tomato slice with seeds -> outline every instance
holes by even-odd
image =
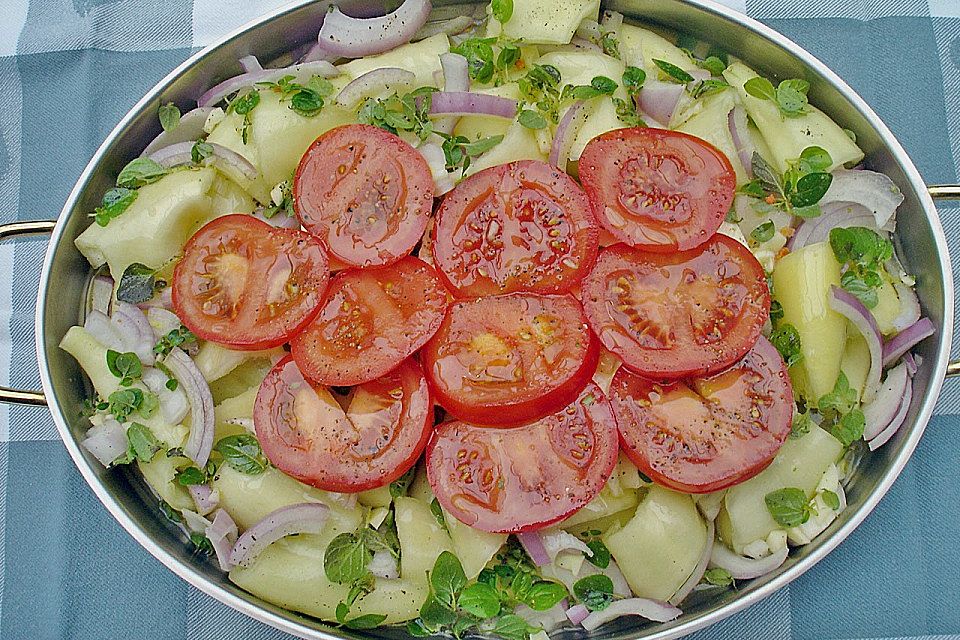
[[[599,349],[595,339],[589,330],[579,302],[569,294],[545,296],[521,293],[454,302],[436,335],[421,349],[421,357],[426,375],[436,398],[445,409],[459,419],[479,424],[496,425],[519,424],[542,417],[571,402],[589,381],[596,367]]]
[[[410,252],[422,236],[432,210],[435,184],[427,162],[419,152],[397,136],[372,125],[354,124],[335,128],[322,135],[308,148],[296,171],[293,188],[295,212],[306,230],[319,238],[333,257],[346,264],[363,267],[391,264]]]
[[[595,385],[590,384],[566,407],[532,423],[509,429],[478,426],[458,421],[445,422],[437,427],[427,447],[426,460],[427,477],[437,499],[448,512],[468,526],[490,532],[515,533],[539,529],[563,519],[592,500],[609,479],[617,460],[618,448],[616,425],[609,402]]]
[[[579,161],[579,175],[599,223],[622,242],[651,251],[670,252],[693,248],[707,241],[717,230],[728,212],[734,197],[736,178],[733,168],[724,154],[704,140],[676,131],[652,128],[629,128],[610,131],[594,138],[586,146]]]
[[[257,437],[268,460],[283,472],[303,482],[325,490],[340,492],[359,492],[388,484],[402,475],[416,462],[428,441],[433,423],[433,404],[419,365],[413,358],[406,360],[392,372],[376,380],[352,388],[346,397],[339,400],[325,387],[311,384],[304,377],[291,357],[287,355],[270,371],[260,386],[254,406],[254,421]]]
[[[602,250],[595,266],[582,284],[582,301],[591,327],[605,347],[620,357],[624,365],[645,376],[656,379],[670,379],[694,375],[705,375],[721,370],[741,358],[755,343],[768,316],[770,303],[767,281],[762,267],[746,247],[725,235],[717,234],[710,241],[695,249],[672,254],[652,253],[619,244]]]
[[[291,340],[292,354],[300,369],[309,379],[322,384],[348,386],[370,381],[387,373],[422,346],[438,329],[444,317],[448,296],[434,269],[417,258],[408,256],[393,264],[385,267],[346,270],[337,274],[332,280],[320,312],[311,324]]]
[[[621,368],[614,377],[610,394],[624,451],[642,472],[658,483],[685,493],[705,493],[717,491],[749,479],[768,466],[791,431],[794,401],[787,369],[780,355],[767,339],[761,337],[744,358],[727,370],[709,377],[669,383],[653,382]]]
[[[233,214],[214,219],[195,233],[185,246],[183,257],[174,270],[172,289],[173,304],[184,325],[200,338],[242,350],[260,350],[280,346],[311,321],[319,310],[329,280],[327,255],[316,238],[299,230],[277,229],[249,215]]]
[[[517,291],[555,293],[567,291],[587,273],[596,256],[599,230],[585,193],[576,182],[564,172],[544,162],[525,160],[484,169],[464,180],[446,196],[438,210],[433,249],[436,264],[451,290],[461,297],[502,294]]]

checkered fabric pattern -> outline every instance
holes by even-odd
[[[189,54],[228,31],[281,3],[271,0],[0,0],[0,221],[54,218],[85,164],[112,126],[143,93]],[[231,610],[188,586],[137,545],[98,503],[68,458],[45,409],[0,406],[0,638],[12,640],[141,638],[147,640],[279,639],[289,637]],[[960,385],[948,382],[935,415],[913,459],[882,504],[846,542],[805,576],[761,603],[693,637],[699,639],[811,640],[960,638],[960,464]],[[960,0],[725,0],[789,36],[836,70],[871,104],[899,138],[929,183],[957,182],[960,161]],[[34,302],[45,243],[40,239],[0,245],[0,383],[28,389],[38,387],[33,352]],[[960,208],[945,207],[940,211],[956,254],[960,252]]]

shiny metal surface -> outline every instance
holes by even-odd
[[[0,241],[35,235],[48,234],[54,230],[57,221],[24,221],[0,225]],[[21,390],[0,386],[0,402],[25,405],[42,406],[47,405],[43,391],[27,390]]]
[[[919,350],[924,362],[915,380],[917,392],[911,407],[907,427],[859,469],[848,489],[849,508],[813,543],[794,551],[779,571],[717,596],[687,602],[682,618],[660,626],[626,618],[590,633],[567,630],[562,637],[666,639],[683,636],[717,621],[760,600],[807,571],[853,531],[889,489],[916,446],[929,419],[947,367],[953,324],[954,289],[945,239],[933,202],[918,172],[894,137],[869,107],[829,69],[788,39],[755,21],[708,0],[611,0],[605,7],[624,12],[628,17],[718,43],[764,73],[777,78],[800,77],[810,81],[812,102],[836,118],[841,125],[856,132],[870,167],[886,173],[902,188],[906,199],[898,215],[901,222],[898,243],[907,268],[917,275],[919,296],[925,312],[941,330]],[[122,526],[153,555],[189,583],[230,606],[278,628],[308,638],[343,638],[360,636],[263,602],[232,585],[212,561],[197,560],[180,532],[163,519],[142,480],[128,470],[105,470],[77,444],[84,427],[76,409],[89,390],[77,364],[56,346],[68,327],[78,322],[90,269],[73,245],[73,240],[89,222],[87,213],[93,210],[121,167],[160,129],[155,116],[158,106],[172,100],[184,106],[218,80],[239,73],[238,57],[252,53],[264,60],[280,58],[290,47],[314,37],[329,2],[302,2],[267,15],[190,58],[147,94],[119,123],[84,170],[57,223],[43,268],[37,311],[37,353],[44,390],[67,450],[93,491]],[[456,15],[458,6],[437,0],[435,11]],[[384,629],[376,635],[394,638],[408,637],[401,629]]]
[[[960,185],[929,185],[928,192],[934,200],[960,200]],[[960,376],[960,360],[955,360],[948,363],[945,373],[946,378]]]

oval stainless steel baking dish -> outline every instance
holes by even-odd
[[[75,410],[88,391],[78,364],[56,346],[68,328],[78,322],[90,275],[88,264],[75,248],[73,240],[89,223],[88,215],[126,161],[140,153],[144,143],[157,133],[156,108],[168,102],[189,103],[215,82],[236,73],[238,58],[251,53],[266,61],[279,58],[297,44],[313,39],[330,2],[301,2],[268,14],[191,57],[166,77],[121,120],[90,161],[70,195],[58,220],[18,223],[0,227],[0,239],[40,233],[53,233],[43,266],[37,305],[36,350],[44,391],[0,390],[0,401],[48,405],[66,447],[83,476],[113,516],[148,551],[190,584],[232,607],[284,631],[308,638],[350,638],[350,633],[262,601],[230,583],[213,562],[197,560],[180,532],[158,513],[151,493],[135,473],[105,469],[77,445],[83,428]],[[847,491],[849,507],[814,543],[795,550],[780,570],[713,598],[688,603],[683,616],[673,622],[657,625],[624,618],[593,633],[566,631],[565,636],[666,639],[690,634],[754,603],[803,574],[847,537],[873,509],[898,476],[916,446],[932,413],[944,376],[960,374],[960,363],[948,363],[953,323],[954,289],[946,243],[933,198],[960,199],[960,186],[927,187],[904,150],[870,107],[834,73],[789,39],[755,21],[708,0],[614,0],[604,5],[633,19],[686,33],[707,42],[717,42],[768,77],[800,77],[810,81],[812,101],[844,127],[855,131],[869,167],[889,175],[901,188],[906,199],[899,211],[898,245],[907,268],[918,277],[917,291],[924,310],[940,330],[917,351],[924,359],[914,382],[917,389],[905,427],[865,465],[860,466]],[[453,14],[473,3],[435,2],[435,11]],[[384,629],[379,635],[394,637],[406,636],[400,629]]]

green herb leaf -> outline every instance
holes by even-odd
[[[598,539],[594,539],[586,542],[587,547],[593,552],[592,556],[585,553],[586,559],[592,564],[601,568],[606,568],[609,566],[611,559],[610,551],[602,541]]]
[[[818,407],[821,412],[834,411],[841,414],[849,412],[857,405],[858,395],[857,391],[851,388],[847,377],[843,371],[841,370],[835,383],[833,390],[819,399]]]
[[[470,78],[484,85],[492,80],[494,72],[494,55],[491,43],[497,40],[471,38],[452,48],[452,52],[464,56],[468,62],[468,71]]]
[[[825,489],[821,491],[821,496],[824,504],[834,511],[840,510],[840,498],[835,492]]]
[[[811,146],[805,148],[798,159],[798,167],[803,174],[821,172],[827,171],[833,164],[830,154],[824,149],[818,146]]]
[[[499,614],[501,605],[498,595],[495,589],[485,583],[477,582],[464,588],[459,597],[458,604],[463,611],[482,619],[490,618]]]
[[[599,44],[604,54],[617,59],[621,59],[621,56],[619,48],[619,42],[613,33],[602,33]]]
[[[407,492],[416,474],[416,467],[414,466],[409,469],[406,473],[389,485],[389,490],[391,498],[395,498],[406,495]]]
[[[420,609],[420,619],[426,628],[436,631],[445,626],[453,624],[457,619],[457,615],[453,609],[443,603],[432,593],[426,599]]]
[[[634,97],[638,95],[646,80],[646,72],[641,68],[633,66],[627,66],[622,76],[622,80],[623,86],[629,96]]]
[[[158,116],[162,128],[164,132],[173,131],[180,123],[181,113],[178,107],[172,103],[168,103],[158,108]]]
[[[262,453],[260,445],[256,437],[251,434],[237,434],[221,438],[213,448],[222,455],[226,463],[234,469],[244,474],[255,475],[263,473],[267,467],[267,462]]]
[[[723,587],[730,586],[733,582],[732,576],[728,570],[717,567],[709,569],[704,573],[704,578],[707,583],[717,586]]]
[[[117,187],[132,189],[137,188],[155,182],[167,174],[169,170],[150,158],[136,158],[128,163],[119,173],[116,181]]]
[[[813,426],[813,422],[808,413],[796,413],[793,418],[791,429],[790,437],[795,438],[800,438],[807,434]]]
[[[807,111],[808,100],[807,95],[810,86],[807,81],[799,79],[789,79],[781,82],[778,86],[776,92],[776,101],[781,112],[788,117],[795,117],[801,115]]]
[[[228,112],[232,111],[240,115],[246,115],[252,112],[258,105],[260,101],[260,95],[258,91],[252,90],[237,96],[230,103],[228,107]]]
[[[618,119],[626,125],[630,127],[647,127],[646,123],[638,114],[635,103],[631,100],[624,100],[614,96],[612,99],[615,106]]]
[[[811,508],[805,492],[801,489],[790,487],[770,492],[765,497],[765,502],[768,510],[775,521],[782,526],[787,528],[799,526],[807,522],[811,514]]]
[[[730,85],[725,80],[718,78],[707,78],[696,83],[690,92],[694,98],[699,98],[714,94],[727,89]]]
[[[800,178],[796,185],[796,191],[791,194],[790,199],[794,207],[809,207],[819,202],[828,190],[832,182],[832,175],[828,173],[818,173],[806,174]]]
[[[783,183],[780,176],[774,168],[758,153],[754,152],[752,159],[752,168],[755,178],[756,183],[760,186],[762,192],[768,192],[778,195],[782,198],[785,198]]]
[[[496,620],[489,632],[506,640],[527,640],[530,634],[540,630],[540,628],[532,626],[524,619],[518,615],[514,614],[506,614],[496,619]]]
[[[316,91],[305,87],[292,96],[289,108],[298,114],[305,117],[312,117],[320,113],[324,106],[324,98]]]
[[[835,437],[846,447],[848,447],[855,442],[862,438],[865,427],[865,417],[863,413],[860,409],[853,409],[839,417],[839,421],[830,427],[829,431]]]
[[[750,79],[742,86],[747,94],[759,99],[764,100],[776,101],[776,91],[772,84],[768,79],[759,76]]]
[[[140,410],[144,405],[145,395],[140,389],[132,388],[127,388],[112,392],[108,398],[107,403],[107,408],[117,421],[122,423],[127,421],[130,415],[136,411]],[[156,402],[156,395],[148,394],[153,397],[153,401]],[[144,418],[149,418],[149,415],[145,415]]]
[[[112,350],[107,350],[106,355],[106,362],[109,370],[115,377],[120,378],[120,386],[130,386],[133,382],[142,376],[142,366],[141,362],[136,354],[131,352],[120,353]]]
[[[158,355],[164,357],[168,355],[174,348],[183,347],[192,343],[196,344],[196,336],[187,328],[182,325],[179,328],[172,330],[162,337],[153,348],[153,352]]]
[[[106,226],[110,221],[125,212],[130,205],[135,201],[138,195],[138,191],[125,188],[115,188],[107,191],[102,200],[102,205],[95,210],[94,214],[95,222],[100,226]]]
[[[466,584],[467,580],[462,566],[456,555],[445,550],[438,557],[429,577],[433,593],[440,602],[449,607],[454,607],[457,600],[457,596]]]
[[[788,368],[793,366],[803,359],[800,335],[796,328],[791,324],[785,323],[772,332],[770,337],[770,341],[776,348],[784,360]]]
[[[513,14],[514,8],[513,0],[492,0],[491,5],[492,14],[497,21],[503,24],[509,21]]]
[[[595,76],[591,81],[591,87],[595,89],[600,95],[612,95],[616,90],[618,86],[615,81],[605,76]]]
[[[867,283],[856,271],[846,271],[841,276],[841,288],[855,296],[863,305],[869,309],[875,308],[879,302],[879,297],[876,288]]]
[[[567,588],[560,583],[548,581],[538,581],[531,585],[524,595],[523,602],[532,609],[538,611],[545,611],[551,609],[562,600],[568,596]]]
[[[693,81],[695,79],[690,74],[681,68],[669,62],[658,59],[651,60],[660,70],[665,78],[671,81],[678,83],[685,84]]]
[[[205,555],[211,555],[214,551],[212,544],[208,537],[202,533],[196,532],[190,533],[190,539],[194,546],[196,551]]]
[[[200,141],[199,140],[191,147],[191,159],[194,164],[199,164],[214,153],[214,149],[212,145],[206,142]]]
[[[772,239],[776,230],[774,223],[770,220],[768,220],[753,229],[750,234],[750,239],[759,245]]]
[[[129,452],[132,453],[134,458],[144,463],[150,462],[161,448],[160,444],[150,429],[146,426],[137,422],[133,422],[128,429],[126,433],[129,445]]]
[[[161,499],[159,501],[159,508],[162,514],[170,521],[178,524],[183,521],[182,517],[179,512],[173,509],[165,500]]]
[[[591,611],[597,611],[605,609],[613,600],[613,584],[611,579],[607,576],[603,574],[596,574],[579,579],[574,585],[574,595]]]
[[[697,62],[700,67],[709,71],[715,76],[720,76],[727,69],[727,64],[720,58],[716,56],[709,56],[703,60]]]
[[[529,129],[542,129],[547,126],[547,122],[541,114],[536,111],[525,109],[520,111],[518,118],[519,123],[523,126]]]
[[[855,263],[868,267],[875,268],[892,257],[893,251],[892,243],[871,229],[863,227],[852,227],[848,228],[835,228],[830,230],[830,243],[837,260],[842,263]]]
[[[766,194],[759,180],[755,179],[745,183],[737,188],[737,193],[739,193],[760,199],[764,198]]]
[[[117,300],[131,304],[139,304],[151,300],[156,290],[156,271],[140,263],[133,263],[127,267],[121,277],[117,290]]]
[[[342,533],[331,540],[324,554],[324,569],[326,577],[332,582],[339,584],[350,584],[362,578],[367,572],[366,568],[373,556],[360,537],[353,533]]]
[[[208,479],[205,472],[194,466],[190,466],[178,471],[175,476],[177,483],[182,486],[201,485],[207,483]]]
[[[779,321],[783,319],[784,315],[782,304],[775,300],[771,301],[770,311],[769,315],[770,315],[771,322],[775,327]]]
[[[409,621],[406,626],[406,629],[409,634],[414,637],[427,637],[432,635],[430,630],[425,627],[423,620],[419,618],[414,620]]]

